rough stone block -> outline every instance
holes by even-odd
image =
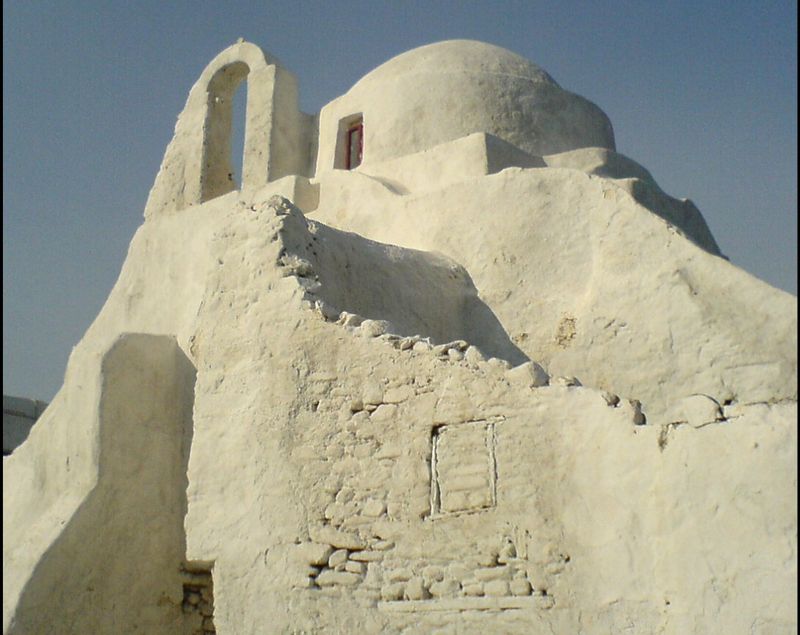
[[[457,581],[450,579],[431,583],[430,588],[430,592],[433,597],[453,597],[460,591],[461,587]]]
[[[509,586],[509,582],[506,580],[499,580],[495,579],[487,582],[484,585],[484,595],[491,597],[500,597],[509,595],[510,591]]]
[[[415,576],[410,579],[405,586],[405,597],[410,600],[422,600],[430,598],[429,590],[425,587],[423,579],[419,576]]]
[[[372,517],[378,517],[382,515],[386,510],[386,506],[383,502],[379,500],[371,499],[364,504],[360,512],[365,516]]]
[[[515,596],[527,596],[532,594],[532,588],[527,579],[515,579],[510,582],[509,586],[511,594]]]
[[[364,384],[362,395],[362,403],[365,405],[377,405],[382,403],[383,399],[383,389],[381,385],[374,381],[369,381]]]
[[[387,540],[380,540],[373,544],[372,548],[378,551],[384,551],[392,549],[394,546],[394,542]]]
[[[394,417],[397,409],[397,406],[393,404],[380,404],[377,408],[371,415],[371,420],[375,422],[387,421]]]
[[[484,362],[485,362],[485,357],[478,348],[474,346],[469,346],[466,350],[464,354],[464,358],[466,362],[472,366],[476,366]]]
[[[361,580],[361,576],[357,574],[345,571],[339,571],[325,570],[318,575],[316,579],[316,584],[321,587],[329,587],[334,585],[351,586],[357,585]]]
[[[348,559],[348,553],[346,549],[338,549],[330,555],[327,563],[329,567],[334,568],[345,563]]]
[[[444,567],[437,565],[428,565],[421,570],[421,574],[425,580],[434,581],[440,581],[444,579]]]
[[[363,550],[366,546],[366,542],[353,532],[341,531],[328,526],[312,527],[309,532],[312,538],[316,542],[331,544],[335,548],[351,550]]]
[[[381,320],[375,320],[367,319],[362,322],[358,328],[360,334],[365,337],[374,338],[384,334],[390,329],[389,323]]]
[[[350,559],[354,561],[365,562],[376,562],[381,561],[384,557],[384,552],[380,551],[368,550],[360,551],[354,552],[349,555]]]
[[[383,398],[383,402],[387,404],[396,404],[407,400],[414,396],[414,389],[409,385],[403,385],[401,386],[387,389],[384,394]]]
[[[475,597],[483,596],[484,594],[483,583],[470,583],[463,585],[463,591],[465,595]]]
[[[403,599],[405,591],[405,584],[402,582],[395,582],[397,583],[388,584],[381,588],[381,599],[385,601],[398,601]]]
[[[303,543],[297,546],[295,552],[302,562],[305,562],[311,565],[325,565],[333,551],[332,547],[328,544],[314,543]]]
[[[362,562],[353,561],[349,561],[344,564],[345,571],[358,574],[360,575],[366,573],[366,564]]]
[[[501,579],[507,580],[511,578],[511,570],[505,566],[501,566],[497,567],[477,568],[473,573],[476,579],[483,582]]]
[[[399,569],[395,569],[388,571],[384,576],[391,582],[404,581],[402,582],[409,581],[413,577],[413,573],[410,569],[404,568]]]
[[[464,359],[464,355],[461,351],[454,349],[449,349],[447,352],[447,356],[450,361],[454,362],[458,362]]]
[[[506,376],[510,382],[529,388],[545,386],[549,384],[550,378],[548,374],[541,365],[532,361],[528,361],[507,371]]]

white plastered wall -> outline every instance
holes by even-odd
[[[146,206],[145,217],[175,211],[207,201],[236,189],[230,162],[232,103],[234,93],[242,81],[247,81],[247,101],[241,190],[254,191],[262,188],[267,182],[292,174],[309,175],[315,143],[315,118],[299,111],[297,80],[274,59],[265,55],[258,46],[245,42],[240,42],[224,50],[206,68],[191,90],[185,106],[178,119],[173,138],[167,149]]]
[[[453,41],[420,48],[397,57],[365,76],[344,95],[327,104],[320,112],[317,175],[338,167],[336,153],[341,141],[340,124],[361,112],[364,116],[364,153],[362,165],[404,156],[478,132],[493,134],[532,155],[550,154],[586,147],[615,148],[612,126],[607,116],[594,104],[584,98],[564,90],[543,72],[535,73],[535,67],[520,69],[513,66],[518,56],[502,51],[495,67],[471,66],[474,56],[496,54],[499,49],[475,42]],[[463,54],[469,61],[459,65],[457,59]]]

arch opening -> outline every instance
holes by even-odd
[[[204,125],[203,156],[201,179],[201,203],[212,199],[237,189],[241,186],[244,140],[246,133],[246,78],[251,70],[245,62],[237,61],[220,68],[209,81],[207,92],[207,110]],[[236,132],[237,160],[232,160],[234,132]],[[235,114],[238,122],[234,129],[233,121]],[[237,90],[244,83],[243,90]],[[238,153],[240,147],[242,152]]]
[[[249,81],[241,81],[234,92],[233,99],[232,129],[231,136],[231,165],[234,185],[234,189],[242,190],[244,179],[243,173],[244,158],[247,97],[249,85]]]

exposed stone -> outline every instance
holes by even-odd
[[[414,394],[413,388],[409,385],[403,385],[401,386],[387,389],[383,396],[383,402],[386,404],[397,404],[410,399]]]
[[[452,597],[460,591],[460,585],[457,581],[450,579],[441,581],[433,582],[430,586],[430,592],[433,597]]]
[[[387,572],[386,577],[390,582],[403,581],[403,582],[408,581],[413,577],[413,573],[411,570],[403,568],[404,569],[394,569]]]
[[[491,597],[499,597],[509,595],[509,581],[496,579],[484,583],[484,595]]]
[[[498,561],[498,553],[490,551],[479,554],[476,559],[477,563],[482,567],[495,567]],[[498,569],[503,571],[503,568]]]
[[[340,313],[338,323],[344,326],[353,327],[357,327],[363,322],[363,318],[357,315],[344,311]]]
[[[472,596],[476,597],[484,595],[483,584],[481,583],[471,583],[463,585],[463,591],[466,596]]]
[[[686,397],[678,401],[675,410],[677,412],[676,421],[684,421],[694,427],[700,427],[707,424],[718,422],[724,420],[724,416],[720,404],[714,399],[706,395],[698,394]]]
[[[335,502],[330,504],[325,508],[324,515],[326,519],[330,519],[343,518],[345,515],[345,506]]]
[[[327,563],[329,567],[334,568],[346,562],[348,558],[348,553],[346,549],[338,549],[330,555]]]
[[[393,418],[397,409],[397,406],[393,404],[380,404],[376,409],[371,415],[371,420],[376,422],[389,420]]]
[[[339,317],[340,313],[336,308],[323,302],[318,300],[315,304],[316,309],[319,313],[325,320],[330,322],[337,321]]]
[[[395,601],[403,599],[405,591],[405,584],[402,582],[398,582],[386,585],[381,588],[381,598],[385,601]]]
[[[466,563],[459,561],[448,563],[446,570],[446,575],[457,580],[465,580],[472,575],[473,568]]]
[[[336,494],[335,498],[335,502],[343,505],[353,500],[355,493],[353,489],[349,487],[342,487]]]
[[[345,563],[345,571],[353,573],[362,574],[366,572],[367,565],[365,563],[356,561],[349,561]]]
[[[511,367],[510,363],[506,360],[498,358],[492,357],[486,362],[490,367],[501,370],[509,370]]]
[[[375,500],[373,499],[366,502],[363,506],[361,512],[364,516],[375,517],[379,517],[385,512],[386,508],[385,504],[381,501]]]
[[[518,383],[526,387],[539,387],[548,385],[550,380],[549,376],[542,366],[535,362],[530,361],[508,370],[507,375],[508,379],[513,382]]]
[[[405,597],[409,600],[413,600],[417,601],[426,599],[430,597],[429,591],[425,586],[422,578],[418,576],[412,578],[405,584]]]
[[[370,562],[365,564],[366,568],[366,574],[364,578],[363,585],[364,587],[376,590],[380,589],[383,582],[383,572],[381,566],[376,562]],[[376,600],[381,595],[377,594],[375,597]]]
[[[377,337],[385,333],[389,327],[385,321],[373,320],[366,319],[359,325],[359,330],[362,335],[366,337]]]
[[[385,551],[393,548],[395,544],[391,541],[383,540],[375,542],[372,546],[372,548],[378,551]]]
[[[475,366],[486,361],[483,355],[478,348],[474,346],[471,346],[466,349],[464,356],[465,361],[469,364]]]
[[[398,348],[401,350],[407,350],[412,349],[418,340],[418,338],[412,337],[404,337],[399,341]]]
[[[498,562],[501,564],[505,564],[511,561],[516,558],[517,554],[516,549],[514,545],[511,541],[507,541],[501,548],[498,554]]]
[[[312,565],[322,565],[326,564],[333,550],[330,545],[317,543],[303,543],[297,546],[297,554],[301,561],[306,562]]]
[[[308,277],[314,274],[313,266],[309,261],[299,257],[294,254],[285,254],[280,257],[278,264],[284,268],[284,275],[290,275],[300,277]]]
[[[316,579],[316,584],[321,587],[327,587],[335,585],[350,586],[358,584],[361,580],[361,576],[354,573],[343,571],[339,571],[325,570],[318,575]]]
[[[338,549],[357,550],[361,550],[365,548],[366,544],[358,535],[350,532],[341,531],[330,527],[322,526],[324,527],[311,527],[310,532],[311,536],[316,542],[327,543]]]
[[[354,561],[370,562],[379,561],[383,559],[384,555],[382,551],[376,551],[367,550],[361,551],[354,552],[350,554],[350,559]]]
[[[532,593],[532,589],[530,583],[525,579],[513,579],[509,584],[509,588],[512,595],[517,596],[527,596]]]
[[[460,361],[464,359],[464,355],[461,351],[454,349],[449,349],[447,352],[448,357],[451,361],[456,362]]]
[[[382,403],[383,399],[383,389],[376,381],[369,381],[363,386],[362,403],[368,405],[378,405]]]
[[[441,566],[437,565],[430,565],[423,568],[421,572],[424,579],[430,581],[439,581],[443,580],[444,576],[444,570]]]
[[[498,566],[500,567],[479,568],[474,571],[474,575],[478,580],[483,582],[492,580],[503,579],[511,579],[511,571],[509,567],[505,566]]]

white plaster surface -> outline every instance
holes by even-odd
[[[523,102],[532,104],[561,90],[540,68],[488,45],[459,42],[424,47],[388,62],[322,111],[315,177],[298,171],[186,206],[185,191],[199,176],[168,167],[196,159],[197,132],[187,103],[120,276],[104,307],[70,358],[63,387],[22,447],[4,461],[4,633],[294,633],[793,633],[797,629],[796,299],[755,279],[722,258],[697,208],[663,194],[645,169],[613,150],[613,140],[550,146],[524,121],[510,134],[483,124],[489,107],[501,122],[516,99],[478,102],[466,129],[434,139],[426,122],[407,146],[371,156],[369,106],[387,117],[374,134],[399,135],[377,87],[396,97],[396,121],[405,122],[417,96],[393,91],[441,71],[463,89],[474,69],[492,86],[533,87]],[[355,171],[320,169],[332,123],[357,95],[367,131],[364,164]],[[256,53],[244,42],[223,53],[226,64]],[[573,95],[580,111],[603,115]]]
[[[362,112],[365,129],[364,164],[407,155],[478,132],[490,133],[531,154],[540,156],[585,147],[614,148],[613,130],[607,116],[596,106],[584,98],[564,90],[542,69],[510,51],[484,43],[465,40],[453,40],[417,48],[395,57],[366,75],[344,95],[325,106],[320,113],[320,137],[317,174],[330,170],[334,165],[336,131],[339,120]]]

